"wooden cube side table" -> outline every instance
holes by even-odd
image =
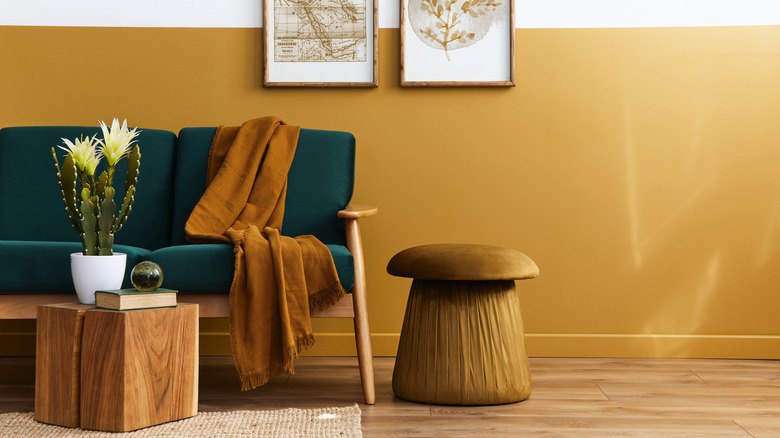
[[[125,432],[197,415],[198,386],[198,306],[194,304],[181,304],[177,307],[122,311],[97,309],[93,306],[69,307],[79,305],[56,305],[39,307],[38,352],[42,353],[35,363],[41,365],[36,371],[36,420],[65,426],[113,432]],[[69,327],[82,325],[82,330],[51,330],[57,320],[67,321],[57,323]],[[62,350],[75,352],[69,356],[53,346],[58,343],[63,344]],[[57,395],[66,390],[77,400],[74,408],[73,398]],[[48,381],[59,381],[62,388],[44,384]],[[74,381],[78,381],[77,390],[73,390]],[[74,414],[78,421],[73,425]]]
[[[97,309],[86,311],[82,344],[81,373],[81,428],[117,432],[124,432],[197,415],[198,383],[198,306],[189,304],[181,304],[176,307],[117,312],[109,310]]]

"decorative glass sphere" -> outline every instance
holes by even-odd
[[[131,276],[131,281],[134,287],[140,291],[147,292],[153,291],[159,288],[163,281],[163,272],[161,267],[156,263],[149,261],[144,261],[139,263],[132,269]]]

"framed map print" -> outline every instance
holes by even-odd
[[[402,86],[489,86],[508,87],[515,86],[514,21],[514,0],[401,0],[400,24],[401,36],[401,52],[400,69]]]
[[[264,30],[264,86],[355,87],[374,87],[378,86],[377,65],[377,0],[264,0],[263,22]]]

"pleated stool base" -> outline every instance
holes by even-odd
[[[513,280],[486,281],[415,280],[412,284],[404,319],[393,376],[392,385],[395,395],[402,399],[419,402],[450,405],[487,405],[517,402],[528,398],[531,392],[531,377],[529,363],[526,353],[519,300]]]

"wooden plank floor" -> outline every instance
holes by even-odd
[[[374,407],[360,404],[365,437],[505,437],[528,436],[593,437],[638,436],[691,437],[780,437],[780,361],[657,359],[531,359],[534,388],[531,398],[521,403],[488,407],[452,407],[411,403],[394,398],[390,387],[394,358],[376,358],[377,403]],[[199,410],[204,411],[301,407],[348,406],[362,399],[356,359],[304,357],[296,361],[296,375],[277,379],[254,391],[241,392],[230,358],[205,358],[201,359]],[[32,411],[34,404],[34,358],[0,358],[0,412]]]

